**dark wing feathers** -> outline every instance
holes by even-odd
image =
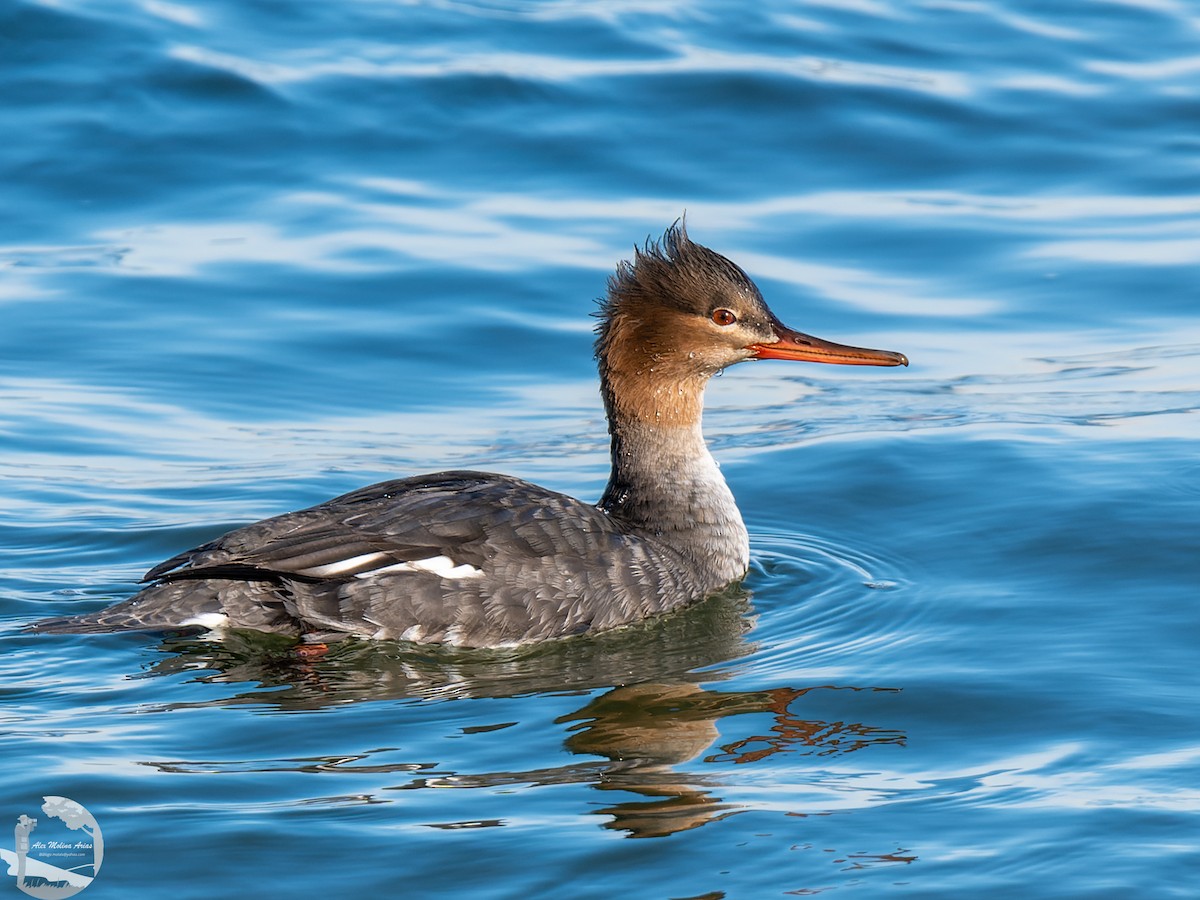
[[[225,616],[231,626],[294,633],[315,630],[477,646],[494,646],[612,627],[657,613],[704,595],[688,564],[654,539],[630,534],[599,508],[511,477],[474,472],[448,472],[370,485],[316,506],[247,525],[156,566],[145,575],[152,584],[134,597],[100,612],[34,624],[35,630],[72,631],[170,627]]]
[[[569,499],[513,478],[479,473],[455,472],[385,482],[365,487],[310,508],[269,518],[233,531],[217,539],[176,556],[151,569],[141,580],[150,582],[165,577],[203,577],[207,569],[235,564],[279,574],[296,574],[379,553],[383,557],[340,571],[342,578],[383,566],[443,555],[472,566],[484,562],[481,552],[467,546],[485,539],[487,503],[499,493],[543,494],[549,497]],[[463,476],[457,490],[454,476]]]

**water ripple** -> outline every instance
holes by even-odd
[[[126,863],[121,890],[129,896],[237,896],[248,847],[281,894],[550,896],[581,884],[597,897],[854,895],[1190,897],[1195,894],[1196,725],[1197,323],[1196,6],[1179,0],[1052,4],[958,0],[662,4],[661,0],[351,0],[336,4],[218,0],[19,0],[3,8],[0,258],[0,738],[5,794],[21,804],[52,788],[89,805]],[[495,467],[589,498],[601,490],[608,456],[587,317],[615,262],[686,211],[692,236],[745,266],[783,321],[826,338],[905,351],[913,366],[890,371],[747,364],[712,384],[705,425],[754,534],[753,592],[640,630],[501,658],[473,659],[350,643],[313,660],[279,647],[113,635],[47,639],[20,631],[29,618],[126,597],[147,565],[234,525],[389,476],[454,467]]]
[[[556,82],[567,82],[593,78],[626,78],[635,76],[772,74],[781,77],[859,86],[876,86],[957,98],[969,92],[966,81],[956,73],[908,67],[861,63],[805,56],[775,56],[764,54],[727,52],[701,46],[675,45],[671,57],[642,59],[578,58],[546,55],[490,52],[484,55],[458,54],[442,58],[413,60],[408,53],[383,44],[373,48],[356,48],[356,55],[322,60],[305,60],[303,64],[256,60],[182,43],[169,49],[172,58],[225,71],[266,86],[283,85],[331,77],[374,79],[437,79],[462,76]],[[400,59],[379,59],[384,55],[399,55]]]
[[[769,621],[769,633],[775,636],[756,664],[771,672],[833,668],[853,657],[859,665],[875,651],[894,650],[913,627],[915,613],[906,599],[913,575],[902,562],[856,546],[805,533],[756,529],[752,539],[752,570],[747,585],[755,594],[755,608]]]

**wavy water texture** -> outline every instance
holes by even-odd
[[[67,795],[93,812],[111,848],[91,893],[185,898],[314,892],[332,896],[625,897],[1193,897],[1199,761],[1195,692],[1200,330],[1197,326],[1197,10],[1179,0],[1127,0],[1051,5],[1002,0],[819,0],[805,4],[559,0],[304,3],[213,0],[16,0],[0,10],[0,491],[0,813],[34,813],[44,793]],[[32,636],[22,624],[124,600],[150,565],[236,526],[388,477],[460,467],[507,471],[589,499],[606,483],[608,444],[592,354],[592,311],[615,264],[685,214],[690,235],[743,265],[784,322],[825,338],[905,352],[912,366],[888,371],[760,363],[733,368],[710,386],[705,430],[748,522],[754,559],[742,587],[660,621],[585,640],[488,656],[349,641],[308,655],[263,636]]]

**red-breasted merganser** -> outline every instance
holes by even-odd
[[[100,611],[34,622],[34,631],[58,633],[229,627],[292,634],[315,642],[346,635],[468,647],[510,646],[619,627],[689,604],[744,578],[749,562],[748,535],[737,506],[701,435],[702,398],[708,379],[732,364],[757,358],[878,366],[908,365],[904,354],[839,345],[790,330],[776,318],[745,271],[721,255],[691,241],[680,223],[616,268],[598,314],[596,354],[611,439],[612,472],[596,506],[509,476],[469,471],[453,471],[377,483],[312,507],[245,526],[157,565],[142,579],[153,583],[130,599]]]

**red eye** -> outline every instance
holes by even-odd
[[[728,326],[734,324],[737,320],[736,314],[730,310],[725,308],[718,308],[711,314],[711,318],[714,323],[720,326]]]

